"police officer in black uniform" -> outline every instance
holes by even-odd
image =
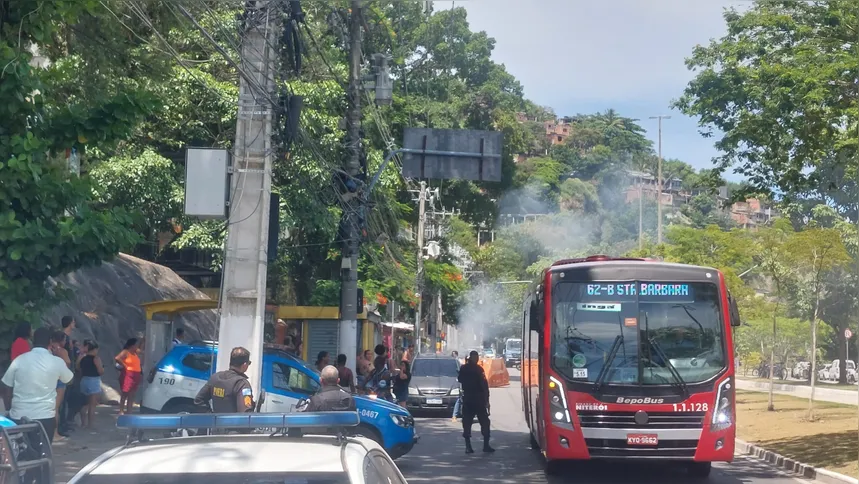
[[[321,374],[321,380],[322,386],[320,390],[312,396],[305,411],[310,412],[339,411],[356,411],[356,404],[351,394],[339,386],[339,373],[336,367],[329,365],[322,369]]]
[[[248,350],[242,347],[237,347],[232,349],[230,357],[230,369],[214,373],[196,396],[194,403],[200,406],[204,405],[208,406],[211,400],[212,409],[216,413],[233,413],[252,412],[254,408],[253,392],[246,373],[250,363],[250,354]]]
[[[465,440],[467,454],[474,453],[471,443],[471,430],[474,418],[477,417],[484,440],[483,451],[488,453],[496,451],[489,445],[490,433],[490,423],[488,411],[490,407],[489,398],[489,386],[483,368],[478,365],[479,357],[477,351],[471,351],[466,363],[460,367],[458,380],[461,384],[462,400],[462,416],[463,436]]]

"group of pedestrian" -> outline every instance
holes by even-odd
[[[22,323],[17,327],[10,353],[11,363],[2,379],[4,386],[3,398],[10,417],[17,422],[27,419],[40,422],[52,443],[56,438],[68,437],[74,426],[75,419],[79,414],[82,427],[93,428],[95,411],[101,391],[101,379],[104,369],[98,354],[99,345],[93,340],[84,340],[82,344],[71,338],[76,326],[74,318],[67,316],[61,320],[62,329],[39,328],[34,331],[29,323]]]
[[[407,402],[409,385],[411,380],[411,355],[408,350],[396,364],[389,351],[383,344],[377,344],[373,351],[366,350],[358,357],[359,385],[359,390],[365,393],[374,394],[378,397],[398,404],[405,407]]]

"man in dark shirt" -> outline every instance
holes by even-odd
[[[477,351],[471,351],[466,364],[461,366],[459,371],[458,380],[461,384],[462,400],[462,418],[463,434],[466,444],[466,453],[471,455],[474,451],[471,445],[471,430],[474,418],[477,417],[484,440],[483,452],[495,452],[489,444],[490,434],[490,422],[488,414],[490,406],[489,398],[490,396],[488,383],[483,368],[478,365],[479,357]]]
[[[347,360],[347,356],[344,354],[339,354],[337,358],[337,366],[339,377],[339,385],[351,393],[356,393],[355,379],[351,369],[346,366]]]
[[[339,382],[339,374],[336,367],[330,365],[323,368],[321,372],[321,378],[322,388],[315,394],[311,397],[308,405],[305,411],[310,412],[339,411],[356,411],[356,404],[351,394],[340,387]]]
[[[214,373],[195,398],[195,405],[209,405],[210,400],[214,413],[233,413],[250,412],[254,410],[253,392],[246,373],[250,363],[250,354],[247,349],[240,347],[232,348],[230,359],[230,369]]]

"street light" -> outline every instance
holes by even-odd
[[[661,115],[657,116],[652,116],[648,119],[658,119],[658,164],[657,187],[657,208],[658,212],[657,235],[657,243],[662,245],[663,222],[661,196],[663,191],[662,168],[662,119],[671,119],[671,116]]]

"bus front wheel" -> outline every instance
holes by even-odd
[[[688,470],[690,477],[702,479],[707,478],[710,474],[712,466],[710,462],[697,462],[689,464]]]
[[[545,469],[545,474],[548,476],[559,476],[562,472],[561,468],[563,461],[557,460],[550,460],[546,462]]]

